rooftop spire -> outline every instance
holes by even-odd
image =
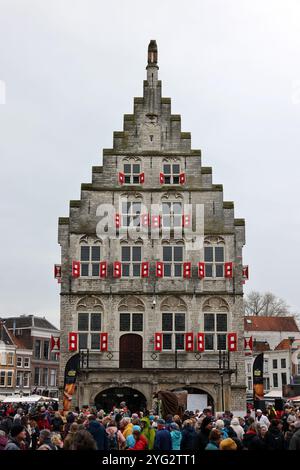
[[[148,48],[148,66],[157,66],[158,52],[156,40],[150,40],[150,42]]]

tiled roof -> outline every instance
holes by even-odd
[[[278,317],[272,316],[274,317],[268,316],[269,317],[263,316],[246,316],[244,319],[244,327],[245,331],[278,331],[299,332],[299,329],[295,320],[294,317]]]
[[[255,352],[259,352],[270,351],[270,346],[268,342],[266,341],[254,341],[253,346],[253,351]]]
[[[9,329],[11,329],[15,326],[16,329],[27,328],[34,328],[34,327],[53,330],[58,331],[56,327],[49,322],[45,317],[39,317],[32,315],[22,315],[18,317],[12,317],[4,318],[6,325]]]
[[[275,350],[287,350],[291,348],[291,341],[288,339],[283,339],[275,348]]]

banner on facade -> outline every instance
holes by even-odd
[[[64,386],[63,403],[63,411],[69,411],[71,404],[72,398],[75,392],[76,380],[79,368],[80,361],[80,357],[79,353],[71,357],[68,361],[65,368]]]
[[[254,407],[255,409],[259,409],[264,408],[264,385],[263,381],[264,359],[264,355],[265,354],[261,353],[255,358],[253,365],[253,395]]]

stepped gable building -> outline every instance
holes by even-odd
[[[243,281],[242,250],[245,240],[245,219],[234,219],[234,202],[223,201],[223,185],[212,183],[212,168],[202,166],[201,150],[191,150],[191,134],[181,130],[181,117],[171,113],[171,99],[162,97],[162,85],[158,77],[158,57],[156,41],[151,40],[148,50],[147,78],[144,82],[143,97],[134,98],[134,114],[125,114],[123,132],[114,132],[112,149],[103,149],[103,166],[92,167],[92,182],[81,186],[81,199],[70,202],[69,218],[59,218],[58,240],[61,247],[61,325],[60,388],[63,392],[66,367],[80,354],[75,389],[68,394],[74,405],[95,405],[107,409],[125,400],[132,411],[142,406],[152,407],[153,398],[160,390],[187,391],[187,407],[211,405],[216,409],[244,410],[246,395],[244,353]],[[194,243],[184,229],[195,231],[197,206],[203,216],[201,243]],[[133,236],[125,232],[132,227],[136,228]],[[177,228],[184,232],[177,237]]]

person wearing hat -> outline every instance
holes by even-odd
[[[257,409],[256,412],[256,416],[255,423],[259,424],[260,426],[263,425],[267,426],[268,429],[270,425],[270,422],[268,418],[263,413],[261,409]]]
[[[25,447],[25,443],[26,433],[23,425],[18,424],[14,424],[11,429],[10,432],[10,438],[5,448],[5,450],[23,450]]]
[[[157,424],[157,430],[155,438],[154,446],[154,450],[169,451],[173,450],[172,449],[172,441],[170,432],[166,429],[165,425],[165,421],[162,419],[158,419]]]
[[[148,442],[146,438],[142,433],[141,435],[141,427],[137,425],[134,425],[133,428],[133,436],[135,440],[135,442],[134,446],[129,448],[128,450],[135,450],[133,451],[140,450],[146,450],[148,447]]]

